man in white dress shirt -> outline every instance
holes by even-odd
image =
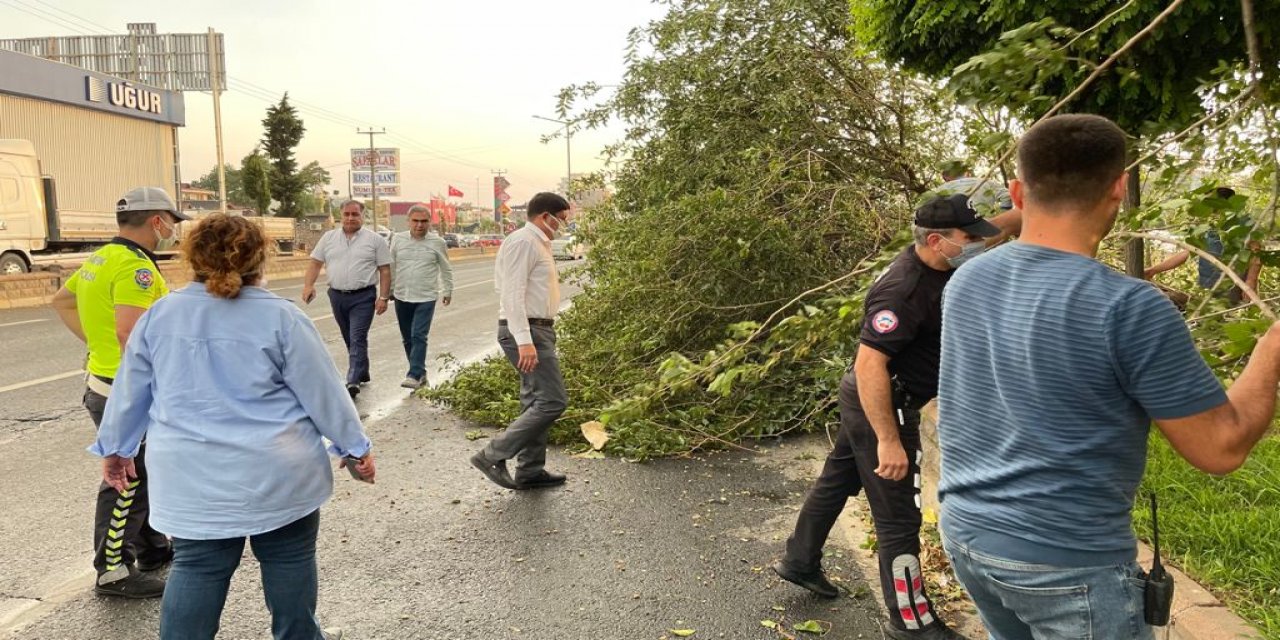
[[[555,349],[554,319],[560,304],[558,275],[550,244],[568,226],[570,204],[558,194],[543,192],[535,195],[528,203],[528,223],[505,239],[496,257],[495,280],[500,299],[499,343],[508,359],[521,375],[521,415],[483,449],[471,458],[471,462],[496,484],[511,489],[534,489],[562,485],[566,479],[564,475],[545,471],[545,462],[548,432],[567,407],[567,396]],[[507,468],[506,460],[516,458],[514,478]]]

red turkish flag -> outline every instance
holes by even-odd
[[[460,190],[456,188],[449,184],[448,189],[448,197],[456,197],[460,198],[464,197],[464,193]]]

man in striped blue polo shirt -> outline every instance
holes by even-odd
[[[1145,465],[1149,426],[1153,420],[1178,453],[1203,471],[1222,474],[1240,466],[1273,419],[1280,366],[1280,325],[1273,325],[1259,341],[1248,365],[1227,393],[1200,356],[1178,311],[1154,286],[1122,274],[1094,260],[1101,240],[1110,232],[1126,192],[1126,135],[1111,121],[1090,114],[1051,117],[1031,128],[1018,143],[1018,179],[1011,184],[1012,202],[1024,212],[1021,239],[975,258],[951,279],[944,293],[939,408],[941,530],[956,575],[972,596],[991,637],[1000,640],[1079,637],[1117,639],[1153,637],[1143,615],[1144,599],[1130,514]]]

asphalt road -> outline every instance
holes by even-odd
[[[569,473],[567,487],[540,492],[511,492],[489,484],[466,460],[484,441],[470,442],[464,434],[479,429],[400,390],[406,364],[392,312],[375,320],[370,339],[373,379],[357,401],[379,457],[379,484],[367,487],[338,474],[334,498],[323,510],[319,545],[321,620],[347,630],[347,638],[660,639],[677,629],[695,629],[694,638],[780,638],[761,621],[780,621],[784,630],[804,620],[819,620],[838,638],[881,638],[873,603],[851,557],[855,551],[833,540],[829,569],[857,595],[823,601],[776,579],[768,570],[794,520],[812,464],[798,459],[826,442],[776,444],[757,453],[737,452],[644,464],[574,458],[553,451],[549,467]],[[100,467],[84,449],[92,440],[92,424],[80,406],[82,350],[47,309],[0,312],[0,442],[10,458],[8,490],[0,492],[0,534],[9,544],[0,545],[0,638],[59,640],[157,637],[158,601],[130,602],[98,598],[91,593],[91,505]],[[440,353],[471,361],[493,352],[497,303],[490,260],[457,263],[454,305],[436,312],[429,350],[431,379],[441,380]],[[256,563],[247,551],[223,616],[222,638],[269,638],[269,617],[262,602]],[[322,295],[307,308],[343,369],[346,353]],[[279,295],[296,299],[302,286],[298,280],[269,283]]]

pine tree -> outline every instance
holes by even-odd
[[[302,214],[298,201],[303,189],[297,168],[294,152],[305,132],[305,127],[296,110],[288,101],[286,92],[280,102],[268,108],[266,118],[262,121],[265,129],[262,146],[271,167],[269,182],[271,196],[280,203],[277,216],[298,217]]]

